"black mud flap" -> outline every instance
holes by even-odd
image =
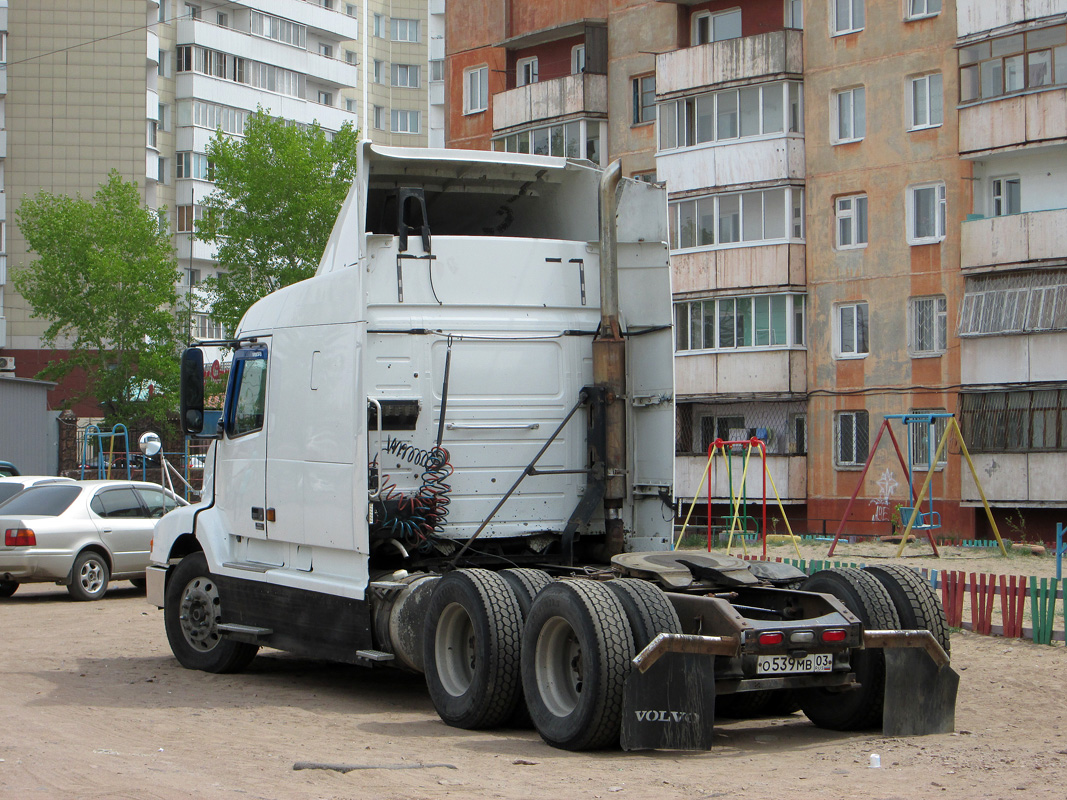
[[[955,708],[960,676],[948,665],[938,666],[925,650],[913,648],[886,648],[884,652],[886,661],[886,679],[883,721],[883,736],[906,736],[951,733],[955,727]]]
[[[645,672],[633,668],[624,685],[623,718],[620,744],[624,750],[660,749],[669,750],[709,750],[712,745],[715,704],[714,658],[706,655],[671,652],[663,655]]]

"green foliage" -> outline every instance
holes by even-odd
[[[39,258],[12,276],[15,287],[32,307],[34,316],[49,320],[43,344],[70,348],[69,358],[51,362],[39,377],[59,380],[78,368],[87,375],[87,390],[68,401],[72,403],[91,395],[100,401],[109,420],[124,421],[140,417],[164,419],[178,383],[176,303],[179,274],[168,232],[161,229],[156,214],[143,205],[135,182],[127,182],[113,169],[90,201],[46,192],[22,200],[16,216],[29,250]]]
[[[249,117],[243,139],[224,136],[220,130],[209,145],[208,156],[213,163],[215,191],[204,200],[203,219],[196,223],[196,237],[218,244],[217,259],[224,274],[203,282],[210,301],[212,317],[233,333],[243,315],[254,302],[272,291],[313,276],[339,211],[356,173],[358,131],[347,123],[329,141],[321,127],[298,128],[259,110]]]

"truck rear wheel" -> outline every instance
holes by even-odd
[[[588,750],[617,745],[620,734],[623,688],[634,654],[633,638],[624,608],[613,591],[603,584],[584,579],[555,582],[538,593],[528,616],[523,636],[522,661],[522,680],[530,715],[539,734],[550,745],[569,750]]]
[[[948,655],[950,651],[950,640],[946,618],[941,602],[933,588],[914,570],[900,565],[879,565],[865,567],[864,570],[875,577],[887,590],[894,604],[903,629],[918,630],[929,630]]]
[[[635,651],[640,652],[660,633],[681,633],[681,625],[677,612],[664,593],[655,585],[647,581],[630,578],[611,579],[606,584],[623,606],[634,640]]]
[[[425,674],[431,700],[443,721],[452,726],[467,729],[492,728],[505,722],[514,712],[520,697],[520,651],[522,628],[522,617],[518,601],[505,580],[495,573],[480,569],[466,569],[448,573],[438,581],[428,606],[423,639]]]
[[[222,617],[222,603],[217,583],[210,574],[204,553],[196,552],[184,557],[168,580],[164,602],[164,615],[166,634],[175,657],[184,667],[214,673],[238,673],[249,665],[258,651],[258,646],[223,638],[217,629]]]
[[[853,690],[808,689],[796,692],[803,712],[817,726],[833,730],[858,730],[881,726],[885,686],[885,657],[882,649],[858,649],[851,653],[851,667],[860,685]],[[802,586],[803,590],[828,594],[837,598],[862,621],[864,629],[899,629],[899,619],[889,593],[873,576],[859,569],[845,568],[820,571],[809,577]]]
[[[524,619],[528,614],[533,601],[539,591],[552,582],[552,577],[542,570],[527,568],[510,568],[502,570],[498,573],[510,586],[519,604],[522,615]]]
[[[12,596],[17,590],[19,586],[18,581],[0,580],[0,598],[6,598]]]

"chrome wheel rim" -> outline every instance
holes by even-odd
[[[94,557],[83,561],[78,577],[78,581],[80,586],[86,594],[93,595],[98,593],[103,589],[104,583],[104,571],[102,563]]]
[[[179,618],[183,634],[187,642],[195,649],[201,652],[207,652],[213,649],[220,641],[218,626],[221,620],[220,611],[220,600],[217,586],[212,579],[201,576],[193,579],[186,585],[182,595]]]

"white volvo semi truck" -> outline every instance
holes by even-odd
[[[436,710],[450,726],[481,728],[531,723],[549,744],[569,749],[709,748],[716,713],[799,707],[818,725],[838,729],[878,727],[894,735],[952,730],[957,680],[947,661],[948,637],[938,599],[916,573],[906,569],[829,570],[807,577],[792,567],[672,548],[674,423],[672,304],[665,188],[620,178],[618,163],[602,171],[583,161],[499,153],[391,148],[362,143],[357,175],[314,277],[265,297],[251,308],[230,340],[233,356],[221,423],[204,430],[203,353],[193,346],[183,354],[181,413],[185,433],[211,438],[201,502],[166,515],[157,526],[148,576],[148,600],[164,610],[166,634],[181,665],[213,672],[240,671],[265,647],[374,667],[391,666],[423,673]]]

